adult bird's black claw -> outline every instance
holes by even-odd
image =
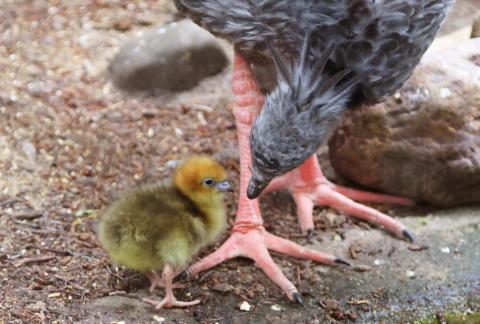
[[[188,269],[187,269],[183,271],[178,275],[176,276],[176,280],[179,281],[185,281],[189,280],[190,276],[190,273]]]
[[[350,266],[352,265],[348,262],[342,259],[337,257],[335,260],[335,263],[340,264],[347,265],[345,266]]]
[[[306,238],[309,243],[312,242],[315,232],[314,229],[308,229],[307,232]]]
[[[301,296],[298,292],[294,292],[296,293],[293,293],[292,297],[293,301],[303,306],[304,306],[304,302],[302,297]]]
[[[403,238],[408,241],[412,243],[413,241],[414,243],[414,237],[408,230],[404,229],[402,232]]]

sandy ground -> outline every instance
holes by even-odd
[[[230,261],[204,273],[187,288],[178,292],[180,299],[202,298],[203,304],[184,310],[154,311],[138,299],[146,294],[147,280],[141,275],[112,265],[96,241],[94,216],[126,187],[163,178],[170,173],[170,162],[194,153],[212,154],[221,160],[234,180],[238,180],[238,159],[229,85],[230,69],[204,82],[191,91],[175,95],[151,98],[123,94],[112,86],[105,72],[108,63],[124,42],[151,27],[173,20],[174,7],[167,1],[92,1],[0,1],[0,282],[0,322],[101,322],[124,321],[128,323],[172,321],[183,322],[226,323],[372,321],[405,322],[446,311],[479,311],[479,208],[444,211],[425,209],[395,209],[391,206],[374,206],[383,211],[403,217],[419,238],[417,245],[410,245],[330,210],[315,209],[317,234],[313,247],[343,256],[356,265],[353,269],[326,267],[307,262],[275,256],[275,260],[304,294],[306,308],[296,307],[247,260]],[[287,194],[277,192],[261,200],[266,228],[274,233],[307,245],[299,233],[292,202]],[[460,1],[452,22],[446,25],[446,30],[468,23],[476,1]],[[234,218],[236,193],[227,199],[230,222]],[[242,312],[237,307],[244,300],[252,305],[251,312]]]

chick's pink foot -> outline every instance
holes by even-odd
[[[406,198],[357,190],[348,188],[334,184],[328,181],[322,173],[316,156],[312,155],[298,168],[281,177],[274,179],[266,189],[265,192],[269,192],[281,189],[287,189],[291,192],[297,206],[297,212],[302,232],[307,234],[308,238],[312,237],[314,227],[312,214],[314,205],[323,205],[330,206],[346,214],[379,226],[383,227],[398,237],[413,241],[413,236],[402,223],[391,217],[374,209],[358,203],[353,200],[370,202],[400,204],[398,205],[414,205],[413,201]]]
[[[178,301],[175,297],[173,293],[173,289],[176,288],[172,282],[175,275],[173,268],[167,264],[164,268],[162,275],[160,278],[157,273],[153,271],[147,272],[147,276],[151,281],[152,284],[150,288],[151,293],[156,289],[154,288],[161,286],[165,288],[165,296],[163,300],[159,301],[149,298],[143,298],[143,301],[150,304],[155,306],[156,309],[176,307],[187,307],[195,305],[200,303],[200,300],[195,300],[186,302],[182,301]]]
[[[264,271],[266,275],[282,289],[293,302],[303,303],[301,296],[296,288],[275,263],[270,255],[269,250],[299,258],[312,260],[327,264],[341,264],[350,265],[346,261],[334,256],[305,248],[295,243],[269,233],[264,229],[257,199],[251,200],[246,197],[246,189],[251,175],[248,167],[251,165],[251,161],[249,141],[250,128],[259,110],[262,106],[264,97],[259,91],[253,78],[252,73],[248,65],[239,55],[235,55],[233,83],[236,104],[234,111],[238,136],[240,156],[240,194],[236,220],[231,236],[219,249],[190,267],[182,273],[181,279],[186,279],[192,275],[208,269],[228,259],[240,256],[248,257],[254,261],[258,267]]]

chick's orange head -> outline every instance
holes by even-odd
[[[174,177],[174,183],[184,194],[188,195],[196,193],[215,193],[230,190],[230,186],[226,179],[227,175],[225,169],[217,162],[209,157],[201,156],[194,156],[183,163],[176,169]]]

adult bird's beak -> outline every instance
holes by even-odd
[[[253,176],[250,179],[247,190],[247,197],[250,199],[254,199],[258,197],[267,186],[269,184],[270,180],[266,181],[263,181],[258,179]]]
[[[232,185],[229,180],[226,180],[218,182],[215,185],[216,189],[220,192],[226,192],[230,191],[231,192],[233,191],[232,186]]]

